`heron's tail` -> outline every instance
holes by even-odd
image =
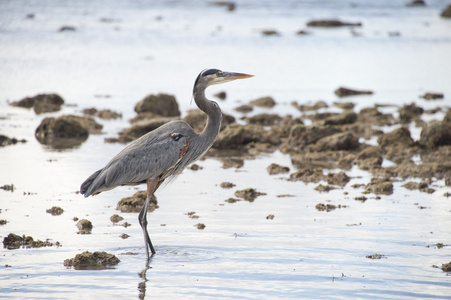
[[[102,170],[101,168],[100,170],[99,170],[95,172],[86,179],[81,185],[80,189],[80,193],[86,197],[87,197],[93,194],[97,188],[98,187],[93,186],[93,183]]]

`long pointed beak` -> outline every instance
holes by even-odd
[[[226,80],[230,80],[241,79],[250,78],[254,76],[254,75],[247,74],[243,73],[229,72],[223,72],[222,75]]]

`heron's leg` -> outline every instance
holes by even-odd
[[[155,251],[148,234],[147,227],[148,222],[147,221],[147,213],[151,198],[154,193],[159,186],[160,182],[159,178],[154,178],[156,179],[148,179],[147,182],[147,197],[143,206],[140,212],[138,219],[143,231],[144,239],[146,248],[147,258],[148,260],[150,257],[149,252],[149,248],[153,256],[154,253],[155,255]]]

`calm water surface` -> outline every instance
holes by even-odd
[[[402,105],[414,102],[423,108],[451,107],[451,21],[438,17],[447,1],[427,1],[428,7],[406,8],[403,1],[238,1],[234,12],[200,1],[76,1],[7,1],[0,2],[0,134],[29,141],[0,149],[0,185],[15,184],[14,192],[0,191],[0,218],[9,222],[0,228],[1,239],[10,233],[32,235],[35,239],[59,241],[63,246],[37,249],[0,250],[0,298],[23,299],[342,299],[451,298],[451,277],[434,266],[451,261],[451,201],[442,195],[449,190],[440,179],[431,185],[437,192],[429,194],[403,189],[403,182],[394,182],[394,194],[377,198],[370,193],[365,203],[353,199],[365,190],[350,185],[370,182],[371,175],[356,168],[345,172],[354,179],[343,188],[321,193],[314,190],[315,184],[285,181],[288,175],[269,176],[265,167],[274,162],[295,169],[289,157],[279,152],[259,155],[239,169],[223,169],[220,160],[209,158],[197,163],[204,168],[199,171],[187,170],[157,194],[159,208],[149,215],[149,228],[157,253],[146,269],[142,235],[135,213],[119,213],[115,208],[118,201],[133,194],[136,188],[124,187],[86,199],[76,193],[81,182],[122,149],[124,145],[104,143],[104,137],[115,137],[118,131],[129,126],[128,120],[134,116],[133,106],[147,94],[164,92],[176,95],[183,115],[195,106],[191,101],[192,83],[205,66],[255,74],[253,79],[212,87],[207,94],[227,90],[227,100],[218,102],[225,112],[241,118],[232,108],[261,96],[272,95],[278,103],[273,110],[257,109],[250,115],[263,112],[300,115],[290,104],[293,100],[306,105],[322,99],[330,104],[338,100],[332,92],[339,86],[374,90],[374,96],[352,98],[357,111],[376,103]],[[123,113],[123,119],[111,121],[97,120],[104,125],[104,135],[92,135],[78,148],[57,152],[37,142],[33,133],[44,117],[79,113],[82,109],[93,106],[99,109],[107,108]],[[122,262],[114,269],[94,271],[77,271],[63,267],[63,261],[85,250],[104,251],[117,255]],[[9,106],[7,102],[51,91],[60,94],[68,104],[61,111],[37,116],[34,112]],[[335,18],[364,24],[352,33],[350,29],[307,29],[306,22],[318,18]],[[225,203],[237,190],[250,187],[267,194],[251,202]],[[95,227],[90,235],[78,235],[73,217],[90,219]],[[427,91],[445,93],[445,100],[428,102],[417,97]],[[131,227],[113,226],[109,217],[118,212]],[[330,212],[318,211],[315,207],[319,202],[345,206]],[[45,211],[53,206],[61,206],[65,213],[53,217]],[[261,36],[262,29],[276,29],[281,36]],[[218,186],[226,180],[237,186],[227,191]],[[423,117],[426,121],[443,118],[443,112]],[[75,26],[75,32],[57,32],[64,25]],[[386,255],[381,260],[372,260],[365,257],[376,253]],[[413,139],[418,139],[421,130],[411,125]],[[301,28],[310,31],[308,36],[295,35]],[[200,219],[190,219],[185,213],[193,211]],[[198,222],[206,224],[205,230],[195,229]],[[397,108],[389,107],[383,110],[396,114]],[[126,241],[119,237],[123,232],[131,236]],[[447,245],[438,250],[437,242]]]

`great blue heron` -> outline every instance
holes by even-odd
[[[211,147],[219,132],[222,118],[222,113],[217,103],[206,99],[205,90],[210,85],[219,84],[238,79],[248,78],[254,76],[249,74],[226,72],[216,69],[205,69],[198,76],[193,87],[193,97],[198,107],[207,114],[207,125],[200,134],[196,133],[190,125],[183,121],[174,121],[167,123],[135,140],[114,157],[105,167],[95,172],[82,183],[80,192],[86,197],[124,185],[134,185],[147,183],[147,198],[140,212],[138,219],[143,231],[147,256],[149,260],[149,249],[153,255],[155,251],[147,231],[147,210],[152,196],[164,180],[172,178],[181,173],[185,167],[202,156]]]

